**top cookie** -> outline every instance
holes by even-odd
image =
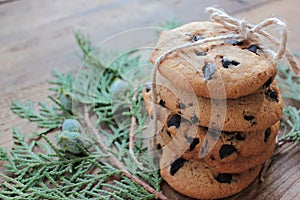
[[[251,94],[263,87],[267,87],[272,81],[277,73],[275,61],[270,58],[262,49],[258,42],[253,40],[242,41],[228,40],[222,41],[211,42],[179,50],[166,57],[160,64],[158,69],[160,73],[168,79],[175,85],[183,89],[194,93],[198,96],[212,98],[237,98]],[[150,61],[154,63],[156,59],[166,51],[173,48],[209,37],[232,33],[233,31],[226,28],[221,25],[214,22],[193,22],[172,30],[163,31],[155,48],[150,57]]]

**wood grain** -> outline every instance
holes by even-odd
[[[16,0],[0,0],[0,5],[3,4],[1,5],[8,3],[10,3],[14,1],[18,1]]]
[[[77,70],[80,66],[80,60],[77,55],[79,50],[73,35],[73,30],[80,30],[89,35],[96,44],[115,34],[125,30],[143,27],[158,27],[160,23],[175,17],[182,22],[207,19],[208,17],[203,11],[206,6],[218,4],[219,1],[181,1],[175,0],[164,2],[142,0],[138,1],[118,1],[102,0],[104,1],[93,0],[87,1],[83,0],[49,1],[28,0],[24,1],[15,1],[0,6],[0,82],[0,91],[2,91],[0,98],[0,122],[2,125],[0,128],[0,135],[10,135],[11,131],[8,127],[15,126],[19,127],[26,132],[31,132],[24,120],[20,120],[9,111],[10,102],[16,99],[24,100],[29,99],[38,101],[44,99],[47,95],[46,84],[51,78],[51,72],[54,67],[63,72],[70,70]],[[257,5],[267,2],[269,0],[260,0],[255,2],[251,1],[223,1],[219,5],[229,12],[236,12]],[[111,48],[131,48],[136,41],[144,41],[143,34],[138,35],[128,35],[125,42],[111,45]],[[8,138],[4,141],[0,141],[0,144],[6,147],[10,147],[12,143]],[[157,38],[155,34],[152,41],[148,42],[148,47],[154,47]]]
[[[289,32],[288,44],[291,49],[300,52],[299,39],[300,31],[298,19],[298,0],[259,0],[255,1],[245,0],[231,0],[219,1],[193,0],[189,1],[177,0],[166,1],[146,0],[100,0],[69,0],[61,1],[57,0],[51,1],[30,0],[10,1],[4,4],[5,0],[0,0],[0,116],[0,145],[9,149],[12,145],[11,130],[13,125],[25,133],[30,133],[35,129],[35,125],[16,117],[9,109],[11,102],[17,99],[23,100],[45,101],[50,92],[46,89],[50,86],[47,82],[51,79],[51,69],[56,68],[64,72],[78,69],[80,65],[80,60],[76,54],[79,50],[74,39],[73,31],[78,29],[85,33],[89,34],[91,38],[96,44],[115,34],[128,29],[144,27],[157,27],[163,22],[174,17],[183,23],[208,19],[207,14],[203,13],[205,6],[218,5],[228,12],[234,14],[234,16],[246,19],[252,23],[256,23],[266,18],[274,15],[284,19],[288,22]],[[264,183],[255,182],[243,192],[229,199],[300,199],[300,169],[299,157],[300,145],[284,146],[281,153],[275,157]],[[106,48],[128,48],[136,42],[145,40],[144,35],[132,35],[127,38],[125,43],[114,43]],[[170,199],[184,199],[180,195],[175,194],[164,185],[164,191],[170,195]],[[155,37],[147,40],[148,47],[153,47],[156,41]]]

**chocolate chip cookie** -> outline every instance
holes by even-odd
[[[158,79],[157,89],[158,101],[156,103],[163,107],[165,107],[183,117],[193,123],[202,126],[220,130],[233,132],[237,131],[242,132],[249,132],[267,129],[278,121],[282,115],[283,105],[283,100],[275,81],[272,82],[268,87],[253,94],[243,97],[235,99],[213,99],[201,97],[197,97],[194,95],[176,87],[167,80],[160,76]],[[152,106],[151,102],[151,90],[147,90],[149,91],[143,90],[144,99],[149,108]],[[147,110],[151,113],[150,109]]]
[[[278,122],[274,125],[264,130],[253,132],[229,132],[219,131],[202,127],[195,127],[192,123],[176,114],[170,114],[165,121],[165,125],[159,132],[160,136],[155,145],[159,145],[162,149],[167,148],[171,148],[179,158],[181,156],[186,159],[198,159],[204,157],[205,155],[221,163],[224,162],[231,162],[235,160],[240,156],[244,157],[259,156],[274,142],[277,135],[280,123]]]
[[[187,160],[181,157],[177,158],[169,159],[171,155],[168,155],[166,160],[163,152],[163,154],[160,163],[161,168],[160,172],[163,179],[175,190],[183,194],[192,198],[201,199],[212,199],[228,197],[241,191],[245,188],[252,182],[253,182],[259,173],[261,166],[257,166],[240,173],[236,174],[226,173],[219,173],[209,168],[205,163],[201,161],[191,160]]]
[[[176,51],[166,57],[160,64],[158,70],[164,76],[176,86],[180,88],[202,97],[223,99],[226,98],[237,98],[251,94],[260,89],[268,86],[272,81],[277,73],[276,62],[272,59],[264,52],[264,48],[256,41],[252,40],[246,41],[227,40],[225,41],[217,41],[191,47]],[[168,50],[179,46],[205,39],[206,38],[231,33],[233,30],[228,29],[217,23],[213,22],[194,22],[182,26],[172,30],[167,30],[162,32],[155,48],[151,55],[150,60],[153,63],[161,55]]]

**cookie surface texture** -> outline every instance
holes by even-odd
[[[227,197],[237,193],[247,187],[250,183],[254,181],[262,167],[258,166],[238,174],[218,173],[212,170],[204,163],[200,161],[190,160],[189,161],[182,158],[177,158],[179,159],[174,160],[167,165],[163,164],[163,167],[160,172],[163,179],[175,190],[183,194],[192,198],[201,199],[214,199]],[[163,162],[164,158],[160,161]]]
[[[160,73],[173,83],[173,84],[198,96],[212,98],[236,98],[248,95],[269,84],[274,78],[276,74],[276,64],[262,49],[257,41],[242,41],[226,40],[207,43],[179,50],[167,56],[160,64],[158,69]],[[232,31],[214,22],[194,22],[182,26],[172,30],[167,30],[162,32],[155,48],[150,57],[150,61],[154,63],[156,59],[166,51],[173,48],[210,37],[226,34]]]

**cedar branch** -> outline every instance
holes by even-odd
[[[108,155],[108,161],[113,165],[119,169],[122,173],[122,174],[130,179],[134,182],[140,185],[146,190],[151,193],[155,195],[155,197],[160,199],[163,200],[168,200],[168,198],[161,192],[156,191],[156,190],[146,183],[137,177],[133,175],[123,166],[119,160],[117,160],[115,156],[107,150],[107,148],[102,141],[96,128],[93,126],[89,116],[88,109],[86,105],[84,105],[84,120],[89,130],[90,129],[92,131],[97,141],[97,144],[103,152],[104,153],[107,155]]]

